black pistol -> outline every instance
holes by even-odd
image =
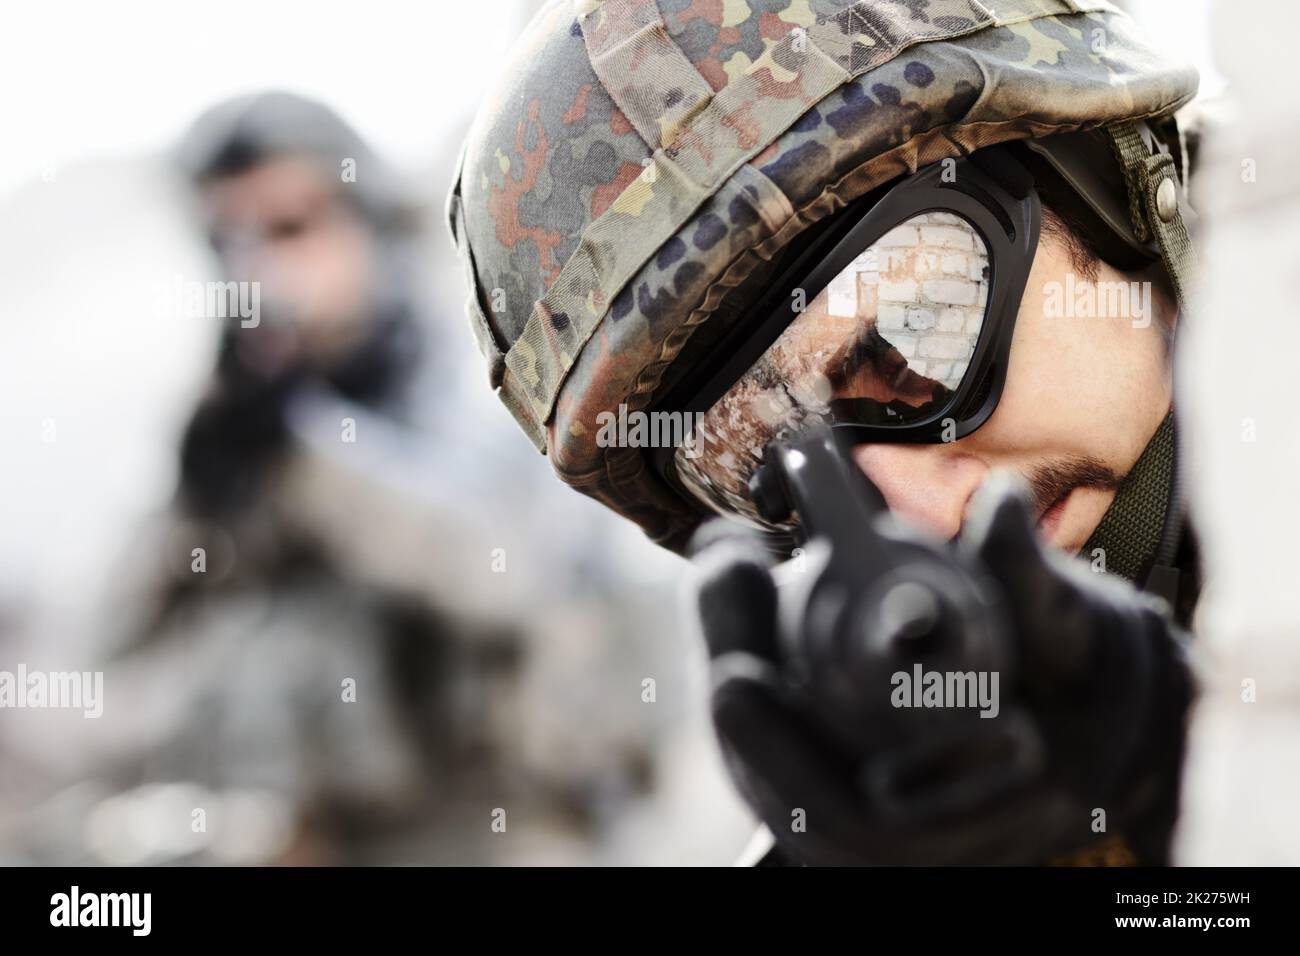
[[[1043,746],[1032,720],[1009,700],[1014,687],[1015,650],[997,586],[948,544],[926,539],[891,516],[881,493],[855,464],[830,427],[821,426],[771,443],[749,486],[758,513],[771,522],[793,522],[804,551],[779,574],[778,629],[788,689],[851,761],[860,787],[883,819],[914,825],[971,808],[1026,782],[1043,769]],[[981,679],[994,689],[995,707],[982,710],[970,700]]]

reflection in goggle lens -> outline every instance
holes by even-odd
[[[989,282],[987,247],[975,227],[952,213],[929,212],[909,218],[856,257],[804,309],[757,361],[704,415],[691,456],[678,449],[674,466],[683,485],[702,502],[721,513],[738,516],[763,529],[778,530],[758,516],[749,498],[747,483],[769,442],[812,418],[878,425],[904,425],[921,421],[941,411],[965,377],[984,322]]]

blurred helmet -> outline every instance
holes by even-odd
[[[1195,70],[1163,60],[1141,37],[1131,19],[1104,0],[1001,0],[991,7],[974,0],[756,0],[706,4],[685,0],[563,0],[549,4],[530,24],[497,92],[484,104],[467,139],[447,212],[471,291],[467,307],[494,389],[564,481],[638,522],[654,541],[680,551],[703,515],[660,477],[647,448],[602,441],[602,420],[655,407],[737,326],[753,320],[752,306],[780,268],[830,226],[839,210],[921,168],[1008,142],[1059,143],[1063,135],[1097,131],[1088,147],[1036,149],[1026,163],[1079,197],[1078,212],[1114,240],[1098,244],[1140,261],[1144,246],[1164,260],[1180,293],[1189,248],[1182,222],[1181,152],[1171,117],[1197,90]],[[1115,162],[1118,197],[1107,197],[1088,157],[1100,138]]]
[[[340,193],[355,203],[372,228],[407,228],[415,214],[409,190],[396,170],[389,166],[350,125],[325,103],[287,92],[269,91],[234,97],[212,106],[193,122],[176,149],[176,161],[182,172],[197,184],[239,174],[283,156],[302,156],[315,161],[326,174],[338,181],[343,163],[350,161],[358,173]]]

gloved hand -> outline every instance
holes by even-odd
[[[964,864],[1039,863],[1097,840],[1098,810],[1104,811],[1106,832],[1121,831],[1145,862],[1162,862],[1176,809],[1184,721],[1192,686],[1178,636],[1160,602],[1046,548],[1037,538],[1022,488],[995,477],[977,495],[959,548],[963,566],[1000,590],[1018,663],[1013,682],[1002,685],[1001,720],[1026,721],[1042,753],[1034,772],[1005,791],[971,795],[968,805],[900,818],[878,803],[864,785],[865,764],[890,758],[888,742],[864,758],[861,749],[845,747],[842,729],[827,727],[825,711],[814,704],[817,688],[791,680],[790,652],[804,636],[779,633],[778,594],[762,546],[751,537],[719,531],[717,521],[701,532],[699,614],[711,661],[713,718],[726,762],[739,788],[790,860],[810,864]],[[972,748],[964,760],[997,759]]]

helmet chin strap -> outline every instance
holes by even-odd
[[[1082,556],[1090,558],[1101,548],[1107,569],[1161,596],[1176,608],[1181,572],[1174,566],[1184,526],[1184,508],[1179,477],[1176,424],[1172,410],[1161,423],[1086,545]],[[1197,264],[1187,226],[1193,215],[1186,201],[1186,173],[1145,125],[1130,121],[1109,126],[1107,131],[1126,180],[1130,218],[1139,242],[1155,240],[1184,316]]]
[[[1081,556],[1089,561],[1102,560],[1106,570],[1129,580],[1175,605],[1180,574],[1174,563],[1182,533],[1183,509],[1178,479],[1176,428],[1172,410],[1165,417],[1119,489],[1114,499],[1081,552]]]

